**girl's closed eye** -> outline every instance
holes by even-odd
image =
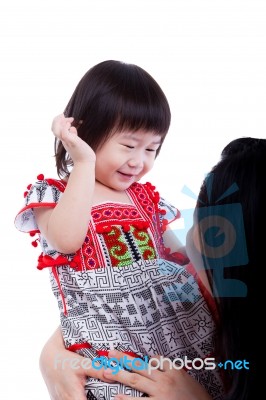
[[[129,149],[133,149],[135,148],[135,144],[128,142],[121,142],[120,144],[121,146]]]

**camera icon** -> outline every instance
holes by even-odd
[[[194,247],[194,252],[199,254],[205,269],[212,269],[214,282],[216,287],[217,293],[220,297],[234,296],[241,297],[246,296],[247,290],[246,286],[242,281],[235,279],[224,279],[224,269],[236,266],[245,266],[248,262],[248,258],[242,208],[240,203],[228,204],[202,207],[196,208],[194,216],[194,226],[192,230],[192,247]]]
[[[248,263],[248,257],[242,206],[238,203],[216,204],[223,199],[239,190],[237,184],[233,183],[216,201],[214,206],[208,206],[199,198],[185,185],[181,192],[198,201],[203,205],[194,209],[187,209],[181,210],[181,219],[183,222],[183,227],[174,230],[179,240],[185,245],[188,257],[196,270],[211,269],[211,274],[213,278],[213,295],[219,297],[246,297],[247,293],[247,285],[239,279],[225,278],[225,269],[229,268],[238,267],[245,268]],[[207,189],[208,200],[210,203],[212,190],[213,174],[211,173],[207,175],[205,182]],[[165,273],[164,269],[160,267],[161,273]]]
[[[209,268],[214,269],[222,267],[227,267],[247,264],[248,260],[244,224],[242,212],[242,207],[240,203],[236,203],[232,204],[228,204],[196,208],[195,215],[196,225],[193,232],[194,245],[201,254],[203,258],[205,268]]]

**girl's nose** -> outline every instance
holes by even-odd
[[[135,155],[129,159],[128,164],[129,166],[133,168],[134,167],[138,167],[138,168],[142,167],[144,163],[143,158],[141,155]]]

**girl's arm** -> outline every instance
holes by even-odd
[[[41,372],[49,393],[52,400],[71,399],[82,400],[86,400],[84,387],[87,376],[89,376],[108,382],[112,382],[115,380],[106,379],[103,375],[103,369],[97,370],[91,367],[91,362],[90,360],[70,351],[65,349],[60,327],[58,328],[49,339],[44,346],[41,353],[39,362]]]
[[[163,240],[165,251],[164,257],[169,260],[174,262],[180,265],[184,265],[189,263],[189,259],[188,259],[185,246],[180,242],[175,233],[169,226],[167,226],[165,231],[163,234]]]
[[[96,157],[93,151],[83,140],[78,137],[76,128],[70,126],[74,118],[66,118],[61,114],[53,120],[52,129],[54,135],[60,139],[72,160],[74,165],[72,170],[65,190],[57,206],[53,209],[38,208],[34,210],[37,223],[40,230],[46,239],[57,251],[67,254],[72,253],[80,248],[86,235],[90,218],[91,208],[95,182],[95,163]]]
[[[181,242],[175,232],[176,231],[173,231],[169,225],[166,228],[165,232],[163,234],[163,239],[165,247],[169,248],[171,252],[172,253],[176,252],[180,252],[186,255],[186,251],[185,247]]]
[[[202,255],[195,246],[193,233],[195,229],[199,229],[193,225],[187,234],[185,246],[180,242],[174,230],[168,225],[163,235],[163,239],[165,247],[169,249],[169,253],[167,256],[167,258],[179,264],[184,265],[191,263],[197,275],[197,279],[199,278],[201,282],[207,290],[212,297],[212,292],[209,281],[203,261]]]

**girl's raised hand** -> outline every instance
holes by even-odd
[[[90,146],[83,140],[79,136],[76,128],[70,124],[74,121],[74,117],[65,117],[63,113],[54,118],[52,124],[51,129],[54,135],[60,140],[61,140],[64,147],[71,158],[74,164],[77,162],[89,162],[87,161],[95,162],[96,157],[94,152]]]
[[[116,375],[112,369],[104,369],[104,377],[108,379],[114,379],[119,382],[147,394],[150,399],[155,400],[213,400],[202,386],[184,370],[170,369],[169,365],[167,362],[163,370],[153,369],[149,371],[148,369],[143,370],[132,368],[132,372],[128,372],[122,368]],[[108,357],[111,358],[122,359],[125,355],[125,354],[115,350],[109,352]],[[115,398],[115,400],[137,400],[137,398],[131,396],[119,394]],[[132,362],[135,359],[127,355],[127,359]]]

